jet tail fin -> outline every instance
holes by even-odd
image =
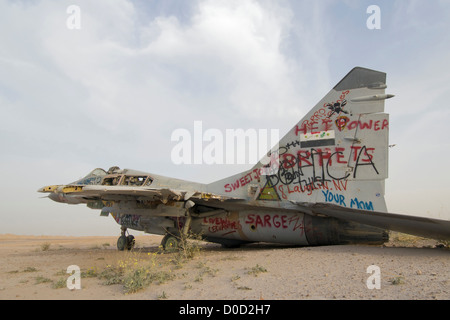
[[[386,85],[386,73],[357,67],[351,71],[290,130],[279,142],[276,148],[250,170],[208,185],[210,190],[241,198],[245,196],[253,200],[276,201],[287,200],[294,202],[330,203],[345,207],[386,212],[384,197],[384,181],[388,176],[388,146],[389,116],[384,111],[384,102],[393,96],[385,93]]]

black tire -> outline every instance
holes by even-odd
[[[135,239],[133,235],[129,235],[126,237],[127,243],[127,250],[131,250],[135,245]]]
[[[119,251],[124,251],[127,246],[127,237],[123,235],[119,237],[117,241],[117,247]]]
[[[163,238],[161,242],[161,245],[164,250],[168,252],[178,251],[180,245],[180,241],[179,237],[175,236],[171,234],[166,234]]]

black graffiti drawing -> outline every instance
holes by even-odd
[[[325,106],[333,112],[327,117],[330,118],[334,114],[340,115],[342,113],[346,114],[350,113],[343,109],[347,102],[346,100],[341,101],[343,102],[329,103]]]

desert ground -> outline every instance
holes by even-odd
[[[133,250],[119,252],[116,248],[117,237],[20,236],[7,234],[0,236],[0,300],[28,299],[33,300],[61,299],[66,300],[116,300],[141,299],[158,300],[303,300],[307,299],[358,300],[395,300],[399,299],[450,300],[450,250],[436,241],[392,233],[390,242],[380,246],[353,245],[339,246],[304,247],[264,244],[254,244],[232,249],[225,249],[219,245],[193,241],[183,250],[177,252],[163,253],[159,247],[162,236],[145,235],[136,237],[136,246]],[[68,284],[80,284],[80,288],[68,289],[67,279],[75,275],[66,271],[72,264],[79,267],[79,282],[71,279]],[[377,273],[368,267],[375,265],[379,268],[379,283],[374,279]],[[368,281],[371,287],[378,283],[380,288],[368,289]]]

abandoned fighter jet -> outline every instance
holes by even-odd
[[[364,244],[379,244],[388,240],[387,229],[441,240],[450,239],[450,221],[388,213],[384,197],[385,189],[385,180],[388,176],[388,145],[389,117],[384,111],[385,100],[394,96],[385,93],[386,85],[386,73],[357,67],[346,76],[301,120],[282,138],[278,145],[250,170],[209,184],[202,184],[165,177],[154,174],[114,167],[108,170],[96,169],[85,177],[67,185],[54,185],[41,188],[39,192],[49,193],[49,197],[54,201],[71,204],[83,203],[93,209],[100,209],[102,217],[111,215],[121,227],[122,233],[117,242],[118,250],[130,249],[134,244],[134,237],[126,234],[128,229],[144,231],[148,233],[165,235],[162,242],[163,247],[176,246],[183,235],[194,234],[200,235],[204,240],[218,243],[228,247],[254,242],[268,242],[303,245]]]

